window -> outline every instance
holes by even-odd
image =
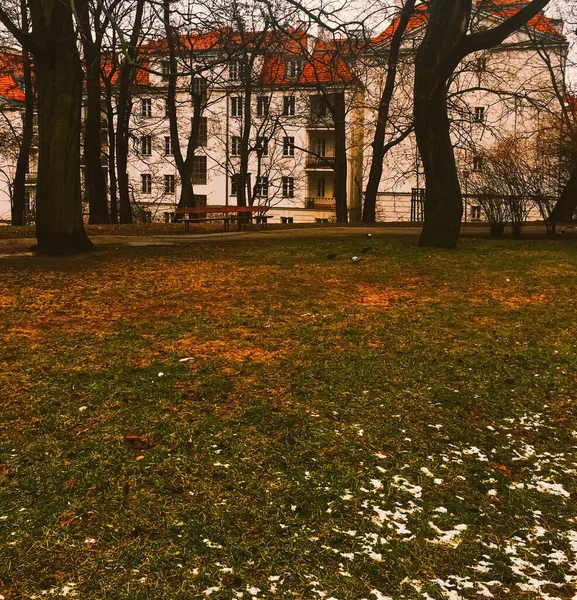
[[[165,174],[164,177],[164,190],[165,194],[174,194],[175,192],[175,175],[171,174]]]
[[[235,174],[231,176],[230,181],[230,195],[232,196],[236,196],[237,194],[237,175]]]
[[[257,96],[257,116],[262,117],[267,116],[269,111],[269,107],[270,101],[269,97],[265,96]]]
[[[473,221],[477,221],[481,220],[481,207],[479,206],[471,206],[470,214],[472,222]]]
[[[153,117],[152,116],[152,101],[150,98],[146,98],[141,100],[141,116],[147,118]]]
[[[169,76],[171,71],[170,66],[170,62],[168,61],[163,61],[161,64],[161,68],[162,78],[163,80],[167,80]]]
[[[294,156],[295,152],[295,146],[294,137],[284,137],[283,144],[283,156]]]
[[[165,139],[165,151],[164,151],[166,156],[170,156],[174,155],[174,150],[172,142],[172,138],[170,136],[166,136]]]
[[[245,69],[245,63],[241,60],[236,60],[230,61],[229,66],[229,80],[233,81],[237,81],[241,80],[244,75]]]
[[[150,136],[142,136],[141,139],[141,154],[145,156],[150,156],[152,153],[152,137]]]
[[[475,110],[475,122],[480,123],[484,123],[485,121],[485,107],[476,107]]]
[[[476,71],[479,73],[485,72],[487,69],[487,58],[485,57],[480,57],[477,59],[476,66]]]
[[[281,223],[284,224],[292,224],[294,219],[292,218],[294,217],[282,217],[281,215]]]
[[[266,176],[256,177],[255,195],[259,197],[268,197],[268,177]]]
[[[483,169],[483,157],[478,155],[477,155],[473,157],[473,171],[478,172],[482,171]]]
[[[294,177],[282,177],[282,193],[283,197],[290,198],[294,198]]]
[[[165,99],[165,116],[168,117],[169,117],[170,112],[169,107],[169,103],[167,99]]]
[[[325,157],[326,155],[326,139],[324,138],[317,138],[315,144],[315,151],[314,149],[315,154],[319,157]]]
[[[326,187],[326,182],[325,178],[319,178],[317,181],[317,197],[319,198],[323,198],[325,197]]]
[[[311,119],[316,120],[320,119],[326,116],[327,110],[327,106],[326,99],[322,96],[318,95],[310,96],[310,103]]]
[[[152,191],[152,178],[151,174],[142,174],[141,177],[141,190],[143,194],[150,194]]]
[[[257,154],[260,154],[259,153],[263,156],[268,156],[268,138],[266,137],[257,137],[256,148]]]
[[[295,116],[295,96],[283,96],[283,116]]]
[[[240,155],[241,142],[241,138],[238,136],[234,136],[232,137],[231,146],[231,155],[236,156]]]
[[[285,74],[287,79],[296,79],[300,75],[302,67],[300,59],[288,59],[286,63],[286,69]]]
[[[192,82],[192,91],[193,95],[202,97],[202,98],[206,97],[207,91],[207,78],[199,76],[194,76]]]
[[[193,158],[192,171],[192,183],[202,185],[207,183],[207,156],[196,156]]]
[[[208,123],[207,122],[207,117],[201,117],[199,122],[198,139],[198,146],[206,146],[207,144],[208,133],[207,128]]]
[[[240,96],[236,96],[231,98],[231,117],[241,117],[243,112],[243,98]]]

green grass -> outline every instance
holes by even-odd
[[[577,246],[573,240],[498,242],[466,238],[455,252],[417,249],[413,240],[377,236],[322,237],[215,241],[171,248],[110,249],[75,259],[8,258],[0,267],[0,593],[6,600],[66,596],[82,599],[273,598],[399,599],[404,598],[573,598],[577,591],[577,415],[575,407],[577,384]],[[348,258],[369,244],[372,248],[356,266]],[[325,259],[329,251],[341,253],[333,262]]]

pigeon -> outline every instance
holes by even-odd
[[[331,260],[337,257],[339,255],[335,253],[332,253],[327,255],[327,259]]]
[[[365,247],[363,248],[362,248],[361,252],[363,253],[367,253],[372,249],[369,247]]]
[[[357,263],[361,262],[362,258],[357,256],[353,256],[351,259],[351,260],[353,263]]]
[[[372,234],[371,233],[367,233],[366,236],[368,239],[372,238]]]

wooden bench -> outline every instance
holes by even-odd
[[[224,221],[224,231],[229,231],[231,222],[237,221],[240,225],[244,219],[249,218],[251,223],[254,216],[260,223],[262,229],[265,229],[267,224],[267,217],[265,214],[269,209],[269,207],[257,205],[258,206],[214,206],[187,208],[177,208],[175,212],[177,216],[182,216],[185,227],[185,233],[189,232],[190,223],[200,223],[208,221]]]

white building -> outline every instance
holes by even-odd
[[[197,205],[236,205],[242,134],[248,135],[248,174],[253,197],[248,201],[269,206],[273,222],[308,222],[334,220],[335,154],[335,129],[324,95],[342,91],[346,111],[347,194],[351,220],[358,220],[369,170],[376,109],[386,74],[385,61],[393,25],[370,43],[356,46],[354,53],[346,42],[325,42],[298,31],[289,31],[280,39],[269,32],[243,46],[236,40],[224,44],[219,33],[183,38],[179,54],[177,105],[181,150],[186,153],[193,115],[192,93],[201,93],[204,99],[199,131],[199,144],[195,151],[193,182]],[[451,88],[455,150],[465,194],[470,178],[483,169],[483,151],[509,135],[529,139],[539,131],[541,120],[559,104],[552,91],[550,72],[535,47],[535,39],[555,57],[554,69],[562,70],[560,59],[567,48],[559,24],[541,15],[501,45],[464,63]],[[166,95],[169,69],[165,44],[161,41],[147,44],[145,66],[137,81],[131,125],[132,141],[128,172],[133,201],[154,220],[169,220],[178,204],[180,186],[167,114]],[[424,179],[412,133],[387,153],[378,198],[377,214],[380,221],[421,220]],[[426,15],[421,7],[412,19],[405,39],[392,110],[395,131],[389,131],[390,140],[410,126],[412,114],[413,55],[426,26]],[[10,167],[0,182],[0,218],[9,214]],[[11,121],[18,122],[18,93],[11,92],[10,104],[3,102]],[[464,219],[481,219],[480,207],[469,199]],[[498,11],[483,14],[480,24],[492,26],[502,18]],[[244,102],[248,93],[251,98],[251,123],[247,134]],[[526,1],[498,0],[511,11]],[[0,77],[0,102],[7,89]],[[4,162],[11,163],[8,154],[0,147]],[[17,77],[7,86],[14,90]]]

